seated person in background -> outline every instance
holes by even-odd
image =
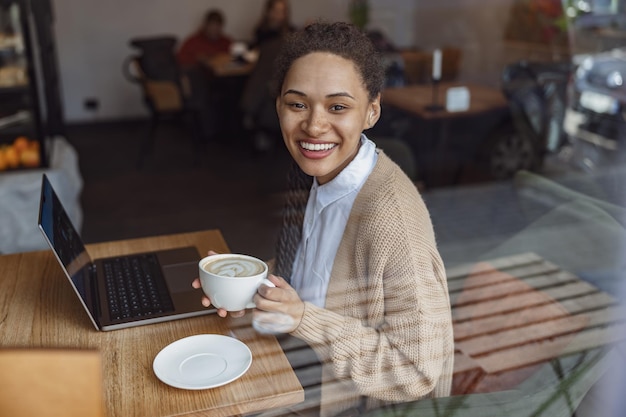
[[[366,35],[355,26],[339,22],[330,24],[314,23],[286,38],[276,60],[274,98],[284,142],[295,164],[278,244],[274,274],[268,277],[275,287],[261,285],[254,299],[253,324],[257,330],[279,332],[282,345],[295,340],[311,347],[321,362],[321,397],[318,401],[316,389],[305,389],[305,400],[319,402],[321,408],[312,415],[330,416],[349,409],[353,416],[392,403],[450,395],[454,350],[450,304],[444,265],[438,252],[431,220],[422,198],[412,182],[363,132],[376,124],[381,114],[381,93],[384,83],[384,72],[379,55]],[[218,309],[219,316],[225,317],[228,312]],[[205,297],[202,304],[209,306],[211,301]],[[242,311],[230,313],[235,317],[243,315]]]
[[[289,4],[288,0],[266,0],[263,14],[255,29],[253,42],[250,49],[259,47],[265,41],[280,37],[293,31],[294,27],[290,22],[290,17]]]
[[[271,87],[270,83],[274,61],[285,37],[294,31],[294,27],[290,22],[288,0],[266,0],[264,12],[255,30],[254,41],[250,46],[258,51],[258,60],[252,73],[245,85],[240,104],[243,112],[243,125],[252,135],[253,146],[255,151],[262,152],[270,150],[275,144],[280,136],[280,130],[276,113],[274,99],[270,93]]]
[[[246,81],[240,103],[243,115],[243,126],[251,134],[253,147],[256,152],[262,152],[269,151],[280,139],[280,128],[275,107],[275,101],[271,92],[272,88],[271,83],[273,66],[283,41],[282,36],[267,40],[258,48],[259,56],[254,69]]]
[[[213,9],[207,12],[199,29],[192,35],[184,40],[177,54],[177,59],[182,68],[192,67],[210,58],[211,56],[222,53],[229,53],[232,42],[232,39],[223,33],[223,29],[225,18],[219,10]]]

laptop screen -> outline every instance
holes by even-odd
[[[87,309],[92,313],[96,311],[90,283],[92,261],[79,235],[68,216],[46,175],[43,175],[38,223],[54,253],[63,267],[67,276],[71,279],[73,286]]]

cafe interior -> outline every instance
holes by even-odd
[[[259,332],[248,315],[223,318],[210,311],[104,332],[84,294],[98,290],[77,284],[63,252],[84,245],[91,259],[185,247],[196,248],[193,270],[209,252],[243,254],[264,260],[273,260],[289,189],[287,177],[293,159],[283,144],[273,97],[266,91],[277,49],[256,32],[265,13],[266,0],[91,1],[77,0],[0,0],[0,416],[247,416],[320,415],[319,394],[319,360],[305,343],[282,343],[281,335]],[[626,84],[626,0],[293,0],[285,3],[285,31],[297,30],[315,21],[346,21],[359,27],[372,39],[386,69],[379,121],[365,133],[412,181],[428,211],[447,280],[454,337],[454,369],[449,396],[385,402],[377,407],[349,409],[340,415],[395,416],[623,416],[626,412],[626,311]],[[187,64],[181,60],[183,46],[204,27],[209,11],[217,11],[225,47]],[[54,237],[47,230],[43,174],[66,212],[53,207]],[[73,232],[72,246],[59,250],[57,242]]]

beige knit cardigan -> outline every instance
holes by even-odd
[[[453,339],[450,304],[444,267],[436,246],[432,224],[423,200],[414,185],[395,163],[379,150],[378,161],[355,200],[333,265],[324,309],[307,302],[301,323],[292,335],[304,340],[315,350],[323,364],[322,379],[321,416],[329,416],[358,404],[361,396],[366,396],[368,408],[378,407],[388,402],[403,402],[428,397],[439,397],[450,395],[453,365]]]

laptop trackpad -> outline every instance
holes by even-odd
[[[198,267],[198,262],[190,262],[188,263],[184,263],[162,266],[163,273],[171,293],[176,293],[194,291],[191,284],[193,280],[199,276]]]

